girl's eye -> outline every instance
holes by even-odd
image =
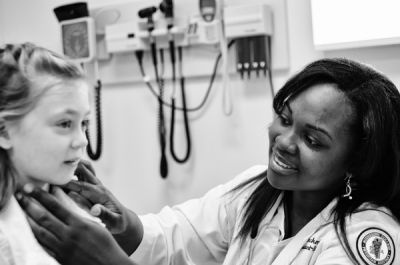
[[[71,128],[72,124],[72,121],[63,121],[59,123],[58,122],[58,126],[62,128]]]

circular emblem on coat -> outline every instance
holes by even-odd
[[[377,228],[369,228],[360,233],[357,239],[357,247],[358,253],[365,264],[372,265],[389,265],[393,262],[395,254],[394,242],[388,233],[381,229]]]

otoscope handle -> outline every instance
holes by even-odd
[[[156,81],[159,82],[158,67],[157,52],[156,43],[153,41],[151,44],[151,54],[153,62],[153,65],[155,69]]]
[[[160,174],[163,179],[165,179],[167,177],[168,173],[168,165],[167,160],[165,155],[163,155],[161,156],[160,165]]]

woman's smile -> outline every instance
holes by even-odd
[[[272,170],[281,175],[289,175],[297,173],[298,171],[297,167],[290,162],[277,152],[273,152],[272,155],[270,162],[270,166]]]

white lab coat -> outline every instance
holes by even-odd
[[[266,170],[266,166],[255,166],[244,172],[226,184],[218,186],[210,191],[202,198],[190,200],[177,206],[163,208],[160,213],[140,216],[144,226],[144,237],[137,250],[132,254],[131,259],[139,264],[154,265],[162,265],[173,264],[180,265],[191,264],[212,265],[221,264],[225,265],[240,264],[264,265],[307,264],[319,265],[338,264],[352,264],[341,245],[337,236],[329,213],[337,201],[334,200],[318,215],[293,237],[284,240],[284,213],[281,194],[273,207],[261,223],[255,239],[248,238],[241,243],[237,236],[239,230],[242,211],[244,203],[256,186],[254,185],[238,194],[228,193],[231,189],[241,182]],[[352,250],[360,264],[400,264],[400,254],[397,253],[400,246],[400,224],[393,219],[387,209],[376,207],[365,203],[360,209],[370,209],[354,213],[348,220],[347,235]]]

